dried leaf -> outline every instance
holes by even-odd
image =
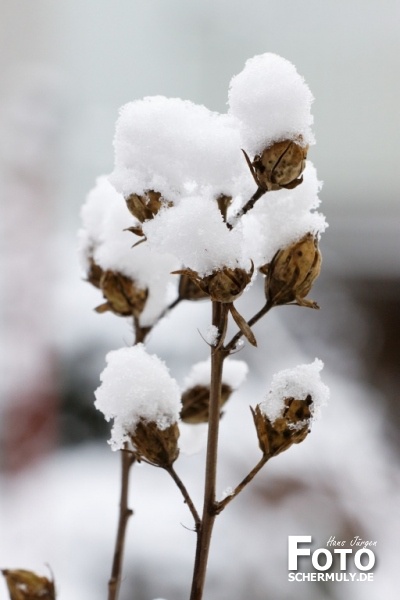
[[[236,309],[232,303],[230,309],[232,316],[238,326],[240,330],[249,342],[251,344],[256,347],[257,343],[256,339],[250,327],[243,317],[239,313]]]

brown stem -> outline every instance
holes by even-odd
[[[216,500],[215,495],[216,485],[218,441],[220,414],[221,390],[223,363],[225,356],[222,345],[228,314],[227,307],[220,303],[213,301],[212,305],[213,315],[212,324],[218,328],[221,337],[218,344],[211,349],[211,373],[209,417],[206,464],[203,512],[200,526],[198,530],[196,552],[190,600],[201,600],[203,595],[211,538],[214,523],[216,515]]]
[[[252,209],[259,198],[261,198],[268,190],[263,187],[259,186],[256,191],[253,195],[242,208],[233,218],[233,223],[227,223],[228,229],[232,229],[239,219]]]
[[[121,451],[121,484],[120,505],[119,518],[111,575],[108,585],[108,600],[117,600],[119,594],[122,572],[123,558],[127,525],[129,518],[134,512],[128,506],[129,478],[130,469],[136,458],[126,448]]]
[[[187,504],[195,522],[196,531],[198,531],[200,527],[201,521],[193,502],[185,486],[180,478],[174,469],[172,465],[165,469],[170,475],[175,482],[182,494],[185,503]]]
[[[247,486],[266,463],[270,457],[267,455],[263,455],[259,462],[257,464],[242,481],[229,496],[217,503],[216,510],[217,514],[219,514],[239,493]]]
[[[260,320],[263,316],[269,312],[273,305],[267,302],[262,309],[251,318],[246,324],[250,327]],[[230,341],[224,348],[225,355],[228,355],[231,351],[235,349],[237,343],[241,338],[243,336],[243,332],[239,330]]]

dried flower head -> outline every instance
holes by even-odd
[[[318,246],[317,236],[309,233],[298,241],[277,252],[270,263],[260,268],[261,272],[266,274],[265,285],[265,292],[268,303],[273,306],[294,303],[298,305],[313,308],[319,308],[316,302],[305,299],[320,271],[322,259]]]
[[[298,142],[291,140],[286,140],[274,143],[255,156],[252,162],[246,153],[243,151],[248,165],[256,182],[258,187],[266,191],[275,191],[282,188],[289,189],[293,189],[302,183],[302,173],[306,164],[308,146],[301,145],[301,137]]]
[[[272,457],[286,450],[293,444],[302,442],[308,434],[310,430],[310,422],[312,414],[310,408],[312,401],[311,395],[308,395],[305,400],[301,400],[290,397],[284,399],[284,409],[282,415],[273,422],[264,414],[258,404],[252,412],[257,432],[260,448],[265,456]]]
[[[181,419],[184,422],[193,424],[200,423],[207,423],[209,419],[209,407],[210,387],[205,385],[196,385],[183,392],[181,400],[182,404]],[[221,388],[220,404],[221,408],[226,403],[233,391],[233,389],[228,385],[223,382]]]
[[[96,308],[96,311],[100,313],[110,311],[119,316],[132,316],[139,318],[144,309],[148,295],[148,290],[140,288],[131,279],[120,273],[109,270],[102,272],[99,282],[99,286],[103,293],[106,302]]]
[[[202,277],[195,271],[188,269],[177,271],[174,273],[185,275],[194,281],[201,290],[209,296],[214,301],[225,303],[232,303],[239,297],[250,282],[254,271],[253,263],[249,272],[241,268],[234,268],[224,267],[215,271],[209,275]]]
[[[139,461],[143,459],[156,466],[168,469],[178,457],[179,453],[178,443],[179,433],[179,429],[176,422],[163,429],[158,426],[156,422],[140,419],[133,432],[129,432],[129,436],[135,448],[135,453]]]

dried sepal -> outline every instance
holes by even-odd
[[[256,347],[257,343],[256,339],[249,325],[236,309],[233,304],[230,304],[230,310],[231,314],[239,329],[249,342],[252,345]]]
[[[308,145],[302,145],[302,141],[300,137],[297,141],[287,140],[276,142],[263,150],[260,154],[255,156],[252,163],[245,153],[247,162],[250,168],[254,178],[259,187],[268,191],[282,189],[280,188],[293,189],[303,182],[301,175],[305,167],[308,148]]]
[[[267,301],[271,306],[289,304],[293,303],[303,307],[319,308],[317,302],[305,299],[320,272],[322,260],[317,237],[309,233],[298,241],[277,252],[270,263],[259,270],[266,275],[265,284],[265,293]]]
[[[109,270],[102,272],[99,286],[103,293],[106,302],[94,309],[100,313],[110,311],[119,316],[133,316],[138,319],[144,309],[148,294],[148,290],[139,287],[131,279],[120,273]]]
[[[10,600],[56,600],[54,581],[45,577],[38,575],[32,571],[19,569],[13,570],[5,569],[1,571],[5,578],[10,596]]]
[[[179,453],[178,443],[179,433],[179,428],[176,422],[163,429],[159,428],[156,422],[141,419],[136,425],[134,431],[130,432],[129,436],[135,448],[135,454],[138,460],[144,459],[155,466],[166,468],[170,467],[178,457]]]
[[[180,415],[182,421],[190,424],[207,423],[209,418],[210,387],[203,385],[196,385],[183,392],[181,400],[182,404],[182,409]],[[222,382],[220,401],[220,408],[226,403],[233,391],[233,389],[228,385]]]
[[[309,394],[305,400],[296,399],[291,397],[284,400],[284,408],[282,416],[277,418],[273,423],[270,420],[262,411],[258,404],[255,409],[251,408],[256,429],[260,448],[264,455],[270,458],[286,450],[293,444],[302,442],[308,434],[310,430],[311,409],[312,399]]]
[[[103,273],[103,269],[98,265],[97,265],[92,257],[90,257],[88,262],[88,266],[86,276],[86,280],[90,283],[96,288],[100,288],[100,283],[101,277]]]
[[[152,190],[147,190],[144,194],[140,195],[135,193],[130,194],[126,199],[127,206],[132,215],[141,223],[153,218],[159,211],[163,204],[163,200],[162,196],[159,192]]]
[[[227,220],[227,213],[228,209],[232,202],[232,198],[233,197],[222,194],[217,197],[217,204],[224,221],[225,223]]]
[[[180,278],[179,283],[178,291],[180,299],[194,301],[201,300],[209,298],[209,295],[204,291],[201,288],[192,277],[190,277],[186,274],[182,274]]]

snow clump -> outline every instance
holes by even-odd
[[[142,344],[138,344],[132,347],[119,349],[108,353],[106,357],[107,364],[100,377],[102,383],[95,392],[95,407],[104,414],[107,421],[114,419],[111,435],[110,444],[113,450],[121,449],[125,442],[129,440],[129,432],[133,432],[139,420],[156,423],[158,428],[163,430],[170,426],[178,421],[181,408],[181,393],[176,380],[171,377],[165,363],[155,355],[150,355]]]
[[[329,397],[329,388],[321,381],[320,372],[325,364],[320,360],[316,358],[312,364],[303,364],[291,369],[286,369],[279,372],[273,376],[270,390],[265,401],[260,406],[261,412],[273,423],[281,416],[285,407],[284,399],[289,398],[294,398],[298,400],[306,400],[307,396],[311,395],[312,403],[311,408],[314,421],[320,417],[321,407],[326,404]]]

